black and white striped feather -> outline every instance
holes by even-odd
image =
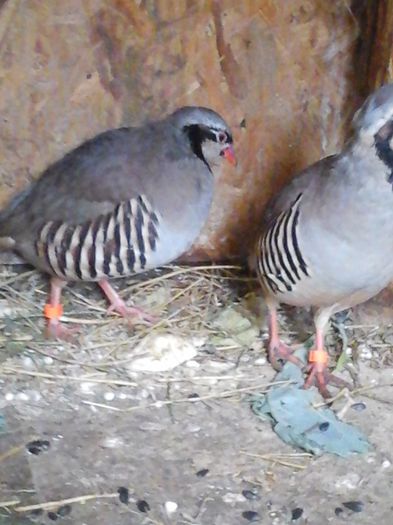
[[[151,255],[155,251],[159,237],[159,216],[151,207],[146,197],[140,196],[118,204],[112,212],[101,215],[92,220],[77,225],[59,221],[50,221],[44,224],[39,231],[35,244],[35,250],[38,258],[43,259],[54,275],[65,280],[98,280],[109,277],[120,277],[145,270],[149,266],[148,261]]]
[[[257,250],[257,271],[262,282],[270,293],[275,294],[291,292],[297,284],[303,279],[309,277],[309,268],[299,246],[298,231],[299,219],[302,194],[300,193],[289,207],[280,213],[272,220],[259,240]]]

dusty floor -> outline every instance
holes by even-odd
[[[0,438],[0,524],[73,523],[80,525],[194,525],[299,524],[322,525],[330,523],[392,524],[393,454],[392,448],[393,420],[390,413],[393,400],[392,329],[354,325],[350,318],[346,322],[349,347],[360,371],[360,384],[374,388],[352,395],[357,404],[345,412],[344,420],[352,422],[368,435],[374,449],[366,455],[343,459],[333,456],[311,457],[280,442],[268,423],[261,422],[249,409],[249,394],[263,391],[275,376],[266,360],[262,341],[266,336],[266,324],[252,289],[256,284],[230,269],[176,268],[150,276],[147,281],[126,281],[118,283],[124,297],[130,298],[161,316],[155,327],[129,327],[123,319],[105,317],[105,303],[93,286],[71,286],[65,293],[65,311],[73,317],[66,320],[81,323],[81,333],[75,343],[51,343],[42,338],[43,323],[40,312],[45,301],[46,281],[35,273],[13,273],[14,269],[2,267],[0,277],[0,414],[6,419]],[[135,372],[135,346],[145,339],[174,333],[194,345],[194,357],[167,372]],[[309,316],[290,311],[281,317],[287,341],[307,339],[312,327]],[[339,352],[341,341],[334,333],[329,339],[331,352]],[[19,511],[21,507],[56,501],[40,510]],[[130,499],[125,504],[126,488]]]

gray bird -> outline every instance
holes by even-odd
[[[309,167],[294,178],[270,203],[265,214],[263,230],[258,242],[255,257],[258,275],[263,289],[269,311],[270,327],[269,358],[274,366],[279,358],[296,361],[289,348],[279,339],[277,323],[277,306],[281,303],[302,307],[315,307],[316,346],[309,354],[309,375],[304,386],[316,384],[323,395],[329,395],[326,385],[329,381],[339,383],[327,370],[328,356],[324,348],[324,335],[331,315],[371,298],[384,288],[393,278],[393,83],[382,87],[368,98],[353,119],[354,134],[341,153],[325,158]]]
[[[224,158],[235,165],[231,131],[225,121],[213,110],[201,107],[183,107],[162,120],[148,123],[138,128],[126,127],[107,131],[84,143],[47,168],[43,174],[25,190],[15,196],[0,215],[0,248],[13,250],[29,263],[51,276],[51,291],[44,313],[47,319],[48,334],[55,337],[67,336],[67,331],[60,321],[62,310],[60,299],[62,289],[67,281],[97,281],[110,303],[110,310],[125,316],[136,316],[149,319],[140,309],[127,307],[109,283],[108,278],[121,277],[155,268],[173,261],[190,248],[207,219],[213,195],[213,169],[219,166]]]

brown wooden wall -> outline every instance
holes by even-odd
[[[22,0],[3,0],[0,5],[0,206],[14,190],[21,188],[50,163],[83,140],[111,127],[140,123],[149,117],[158,117],[184,104],[197,104],[210,106],[220,112],[233,127],[239,164],[236,170],[228,168],[218,180],[215,200],[209,223],[202,236],[196,253],[198,257],[227,258],[244,253],[256,230],[266,200],[297,170],[340,147],[354,109],[362,99],[357,75],[370,67],[370,52],[381,56],[381,50],[367,52],[359,17],[348,1],[301,0]],[[370,18],[369,6],[378,2],[356,2],[357,10]],[[391,47],[385,46],[383,53],[391,54]],[[392,2],[379,2],[390,6],[390,18]],[[377,26],[381,35],[387,32]],[[363,60],[361,69],[356,60]]]

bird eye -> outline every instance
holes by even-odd
[[[227,137],[226,133],[222,132],[221,131],[218,135],[218,139],[219,143],[225,143],[227,141]]]

